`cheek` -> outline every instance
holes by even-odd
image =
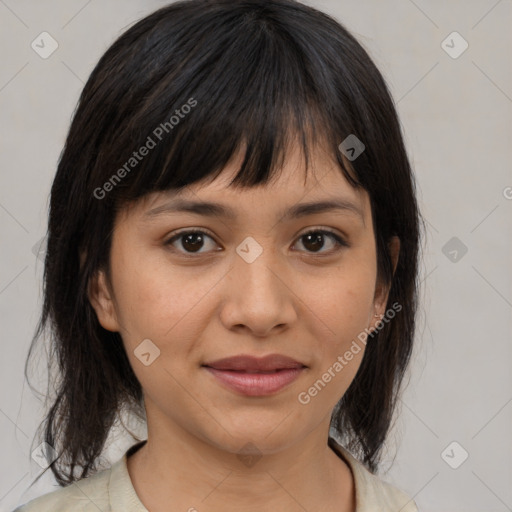
[[[218,281],[219,276],[206,272],[198,274],[197,268],[173,266],[167,259],[164,251],[146,250],[123,252],[120,246],[117,263],[112,269],[115,284],[118,316],[123,330],[123,338],[129,346],[135,346],[148,337],[161,347],[165,346],[166,351],[179,352],[185,347],[191,347],[191,340],[197,339],[197,333],[201,331],[206,318],[202,305],[205,298]]]
[[[311,277],[301,282],[300,296],[308,298],[304,301],[310,311],[309,317],[318,330],[324,335],[321,339],[329,339],[331,343],[326,343],[325,346],[341,348],[354,337],[368,327],[373,308],[376,274],[375,267],[371,259],[362,259],[352,258],[349,263],[348,258],[345,264],[333,269],[329,274],[324,274],[320,277]],[[315,290],[312,294],[311,290]]]
[[[353,258],[348,258],[327,276],[318,277],[316,285],[311,278],[303,282],[303,286],[318,290],[306,301],[309,313],[305,317],[310,324],[309,329],[315,341],[314,362],[310,378],[302,392],[304,398],[310,401],[317,414],[322,414],[327,409],[334,406],[345,393],[353,380],[360,366],[366,348],[364,335],[373,314],[373,303],[376,274],[376,266],[371,257],[355,253]],[[305,296],[306,288],[299,292]],[[306,403],[298,398],[301,404]]]
[[[320,417],[330,411],[346,392],[360,367],[366,346],[362,337],[369,325],[369,316],[372,312],[375,273],[371,264],[367,265],[351,266],[351,271],[340,269],[332,274],[329,280],[322,280],[324,287],[318,288],[319,292],[311,295],[307,302],[309,329],[315,341],[314,357],[311,375],[306,381],[297,398],[300,408],[304,408],[304,414],[314,414]]]

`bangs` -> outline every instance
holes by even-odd
[[[152,28],[148,34],[137,30],[137,25],[117,42],[98,65],[117,69],[116,97],[105,95],[105,110],[113,122],[104,132],[97,160],[101,165],[92,172],[92,188],[111,183],[106,202],[133,201],[150,192],[177,189],[202,180],[215,179],[234,156],[243,151],[243,163],[231,184],[238,186],[251,186],[268,182],[284,164],[289,150],[300,150],[308,170],[311,150],[317,143],[327,150],[353,187],[359,185],[352,169],[348,170],[338,148],[340,142],[357,129],[352,122],[354,108],[347,91],[341,90],[344,79],[350,87],[350,78],[333,72],[332,56],[315,51],[314,36],[303,32],[299,24],[293,29],[293,15],[283,24],[265,11],[246,13],[240,3],[220,20],[215,17],[215,4],[205,3],[204,14],[195,14],[193,23],[183,15],[165,18],[165,27]],[[131,46],[130,59],[117,48]]]

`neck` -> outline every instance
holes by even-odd
[[[240,453],[231,453],[174,426],[170,429],[148,429],[148,441],[134,454],[128,458],[128,470],[136,492],[147,509],[153,512],[169,511],[169,504],[173,503],[173,510],[223,512],[257,510],[262,512],[312,510],[351,512],[355,511],[355,493],[353,479],[349,466],[327,444],[328,425],[311,432],[306,438],[292,445],[263,453],[250,444]]]

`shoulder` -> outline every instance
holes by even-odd
[[[109,483],[111,475],[111,468],[108,468],[88,477],[77,481],[71,484],[33,499],[27,503],[15,509],[13,512],[90,512],[106,511],[110,510],[109,490]]]
[[[365,481],[364,488],[365,486],[364,497],[365,501],[368,502],[368,506],[379,506],[379,510],[384,511],[394,511],[399,510],[402,512],[418,512],[418,508],[414,500],[406,493],[389,483],[372,474],[363,465],[360,469],[360,481]]]
[[[358,460],[334,438],[329,438],[329,445],[337,452],[338,452],[350,467],[354,477],[356,496],[356,512],[371,512],[375,510],[382,512],[395,512],[399,510],[402,512],[419,512],[415,501],[404,492],[373,474]]]

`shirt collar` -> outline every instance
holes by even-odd
[[[144,440],[134,445],[127,450],[121,459],[114,464],[111,468],[111,474],[109,484],[109,496],[112,512],[149,512],[141,502],[132,484],[127,465],[127,458],[145,444],[148,440]]]
[[[334,452],[344,460],[349,467],[353,475],[356,498],[356,512],[367,512],[399,510],[393,507],[400,506],[402,512],[413,512],[417,511],[414,501],[410,500],[404,493],[383,482],[371,472],[333,437],[328,437],[328,444]],[[136,493],[130,478],[127,466],[127,458],[134,453],[148,441],[144,440],[134,445],[127,450],[121,459],[112,466],[109,484],[109,495],[112,512],[149,512],[142,503]]]
[[[328,442],[329,446],[345,461],[353,473],[356,498],[356,512],[394,512],[398,511],[403,512],[418,512],[416,503],[403,492],[392,485],[382,480],[376,475],[370,472],[363,463],[357,459],[334,437],[329,437]]]

